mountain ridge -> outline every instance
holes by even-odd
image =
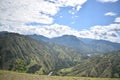
[[[52,76],[53,75],[66,76],[75,76],[94,77],[120,77],[120,63],[119,65],[120,57],[120,50],[116,51],[109,52],[105,53],[97,54],[88,54],[84,53],[81,51],[65,45],[61,45],[55,42],[50,41],[44,41],[44,39],[46,40],[46,38],[42,37],[43,41],[38,38],[37,39],[33,37],[31,39],[31,36],[21,35],[17,33],[10,33],[2,32],[4,33],[0,33],[0,69],[3,70],[8,70],[13,71],[30,73],[37,74],[43,74],[47,75],[51,72],[53,72]],[[67,36],[67,35],[63,37],[65,38],[59,37],[64,41],[66,42],[67,40],[70,44],[73,41],[72,46],[74,42],[78,40],[79,43],[79,39],[74,36]],[[80,41],[80,42],[83,46],[84,43]],[[71,41],[69,42],[68,40],[73,40]]]
[[[86,55],[83,54],[81,53],[80,52],[75,50],[61,45],[55,44],[49,42],[49,43],[31,38],[27,36],[22,35],[14,33],[3,33],[5,34],[0,34],[0,69],[11,70],[19,70],[20,67],[15,65],[15,64],[20,65],[17,63],[20,63],[23,68],[23,69],[27,69],[26,72],[33,73],[43,74],[47,74],[50,72],[48,71],[54,70],[56,71],[61,68],[65,67],[69,67],[73,65],[83,58],[81,57]]]
[[[77,76],[90,77],[115,77],[120,78],[120,62],[119,64],[120,60],[120,50],[118,51],[106,53],[102,55],[100,55],[94,56],[86,60],[75,66],[68,72],[64,72],[62,73],[61,71],[62,74],[67,75]]]
[[[73,48],[80,51],[84,53],[91,54],[91,53],[94,54],[99,54],[108,52],[120,50],[120,43],[116,43],[108,41],[102,40],[97,40],[85,38],[79,38],[75,36],[71,35],[64,35],[60,37],[51,38],[47,38],[47,39],[45,38],[47,37],[41,36],[44,37],[44,39],[39,37],[42,37],[40,36],[42,35],[38,36],[40,35],[35,36],[33,35],[31,36],[29,37],[31,37],[38,40],[43,40],[43,41],[52,42],[62,45]]]

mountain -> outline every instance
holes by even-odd
[[[64,35],[64,36],[53,38],[52,37],[51,42],[54,42],[59,44],[62,45],[70,47],[80,51],[84,53],[89,53],[91,50],[91,48],[82,41],[77,38],[76,36],[70,35]]]
[[[98,40],[86,38],[79,38],[75,36],[71,35],[64,35],[60,37],[50,38],[45,37],[40,35],[33,35],[29,36],[31,37],[38,40],[42,40],[46,42],[50,42],[55,43],[61,45],[67,46],[68,47],[73,48],[80,51],[80,52],[90,54],[98,54],[105,53],[113,51],[117,51],[120,50],[120,43],[115,43],[103,40]]]
[[[70,35],[64,35],[60,37],[50,38],[45,37],[40,35],[28,35],[31,37],[37,40],[42,40],[42,41],[55,43],[61,45],[72,48],[79,51],[83,53],[89,53],[91,49],[90,47],[86,45],[83,41],[79,40],[76,36]]]
[[[10,70],[24,72],[32,73],[43,74],[47,74],[51,71],[55,72],[54,73],[58,70],[62,68],[65,68],[70,67],[77,64],[80,61],[85,58],[86,58],[86,55],[81,53],[80,52],[75,50],[71,48],[66,47],[64,46],[49,42],[45,42],[41,40],[36,40],[27,36],[21,35],[16,33],[12,33],[4,32],[6,33],[1,32],[0,35],[0,69],[6,70]]]
[[[70,75],[74,76],[78,76],[91,77],[115,77],[120,78],[120,51],[115,51],[117,52],[111,52],[101,55],[94,56],[89,59],[86,60],[81,62],[81,63],[75,66],[76,67],[68,68],[60,70],[60,74],[62,75],[66,75],[69,76],[67,75],[71,76]]]
[[[120,50],[120,43],[116,43],[108,41],[102,40],[98,40],[86,38],[78,38],[85,43],[85,44],[90,46],[92,49],[93,50],[92,53],[96,53],[96,54],[109,52],[113,51],[117,51]]]
[[[115,43],[103,40],[93,40],[88,44],[91,46],[92,46],[94,51],[97,51],[94,53],[104,53],[113,51],[117,51],[120,50],[120,43]]]
[[[50,40],[59,44],[60,44],[71,47],[75,49],[79,50],[84,53],[95,54],[108,53],[106,52],[116,51],[120,50],[120,43],[115,43],[103,40],[99,40],[84,38],[80,38],[70,35],[64,35],[64,36],[53,38]]]
[[[30,37],[37,40],[41,40],[45,42],[47,42],[51,39],[46,37],[45,37],[41,35],[38,35],[35,34],[31,35],[27,35]]]
[[[37,37],[26,36],[15,33],[4,32],[0,32],[0,69],[3,70],[9,70],[14,71],[31,73],[40,74],[48,74],[52,72],[54,74],[52,75],[76,76],[95,77],[120,77],[120,50],[116,51],[109,52],[102,54],[93,55],[89,57],[87,54],[80,52],[80,50],[75,46],[80,45],[82,45],[80,47],[84,46],[85,44],[85,48],[87,46],[85,42],[81,40],[74,36],[68,35],[63,36],[61,37],[50,39],[46,38],[42,36],[41,37],[37,36]],[[112,42],[100,41],[96,40],[93,45],[99,44],[106,45],[110,45],[114,46],[119,47],[119,44],[111,43]],[[94,43],[93,42],[92,41],[89,45],[89,46]],[[74,48],[73,47],[73,46],[77,48],[76,49]]]

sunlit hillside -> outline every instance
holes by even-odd
[[[40,75],[31,74],[21,73],[14,72],[8,71],[2,71],[1,69],[0,74],[0,80],[120,80],[120,78],[92,78],[78,77],[70,77],[72,76],[68,77],[58,76],[54,76]]]

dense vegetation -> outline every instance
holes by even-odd
[[[61,40],[60,43],[57,42],[56,40],[50,41],[49,40],[48,38],[42,37],[42,39],[39,38],[39,40],[35,38],[30,38],[32,37],[22,35],[15,33],[1,32],[0,35],[0,69],[3,70],[7,70],[21,72],[31,73],[40,74],[44,74],[48,75],[51,71],[53,74],[51,75],[69,76],[73,76],[92,77],[120,77],[120,51],[113,51],[116,50],[112,48],[116,45],[118,49],[119,48],[119,44],[112,43],[103,41],[100,43],[94,43],[97,45],[95,49],[101,50],[101,45],[104,43],[108,48],[105,48],[107,52],[108,53],[96,55],[92,54],[94,53],[89,53],[93,55],[88,55],[87,53],[83,53],[84,51],[79,50],[75,48],[73,49],[72,47],[73,44],[80,45],[85,45],[83,47],[89,50],[83,42],[78,40],[77,38],[73,36],[71,38],[70,36],[65,38]],[[64,46],[65,41],[63,40],[69,40],[69,39],[73,41],[68,41]],[[113,49],[112,52],[108,52],[108,49],[109,49]],[[100,49],[98,47],[100,44]],[[42,40],[45,39],[46,41]],[[53,41],[54,41],[56,42],[54,43]],[[67,46],[70,45],[72,45],[71,46]],[[61,43],[62,41],[62,44],[60,44]],[[111,47],[109,48],[110,45]]]
[[[64,67],[70,67],[74,65],[80,61],[80,60],[85,58],[87,57],[83,54],[75,50],[64,46],[58,45],[54,43],[46,43],[42,41],[38,41],[28,37],[13,33],[3,33],[5,34],[0,34],[0,69],[9,70],[17,71],[22,72],[34,73],[41,74],[47,74],[51,71],[55,71],[53,72],[56,73],[56,71]]]
[[[115,43],[107,41],[101,40],[97,40],[85,38],[77,38],[76,36],[70,35],[64,35],[60,37],[51,38],[51,39],[45,37],[40,35],[30,35],[30,37],[31,37],[38,40],[42,40],[46,42],[54,42],[58,44],[73,48],[80,51],[80,52],[90,54],[99,54],[108,52],[112,51],[116,51],[120,50],[120,43]]]
[[[70,75],[74,76],[73,75],[77,76],[90,77],[120,77],[120,51],[115,51],[117,52],[110,52],[103,55],[99,55],[92,57],[91,58],[81,62],[81,63],[70,69],[68,67],[69,71],[68,72],[64,71],[66,70],[65,68],[62,72],[61,70],[62,75],[64,72],[64,75]]]

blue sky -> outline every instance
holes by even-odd
[[[2,0],[0,3],[0,31],[3,31],[14,32],[26,35],[31,34],[33,34],[42,35],[50,38],[65,35],[73,35],[77,37],[88,38],[96,39],[101,40],[106,40],[120,43],[120,0]]]
[[[120,1],[113,3],[102,3],[95,0],[88,0],[82,7],[80,10],[81,11],[79,11],[74,14],[71,14],[68,12],[72,10],[72,7],[69,7],[63,8],[54,16],[55,20],[54,23],[62,24],[63,25],[67,25],[75,29],[80,30],[84,29],[88,29],[93,26],[98,25],[108,25],[114,23],[114,20],[115,18],[120,16]],[[105,12],[106,13],[109,12],[113,12],[117,14],[114,16],[105,16]],[[62,19],[61,17],[62,15]],[[76,16],[78,17],[75,17]]]

